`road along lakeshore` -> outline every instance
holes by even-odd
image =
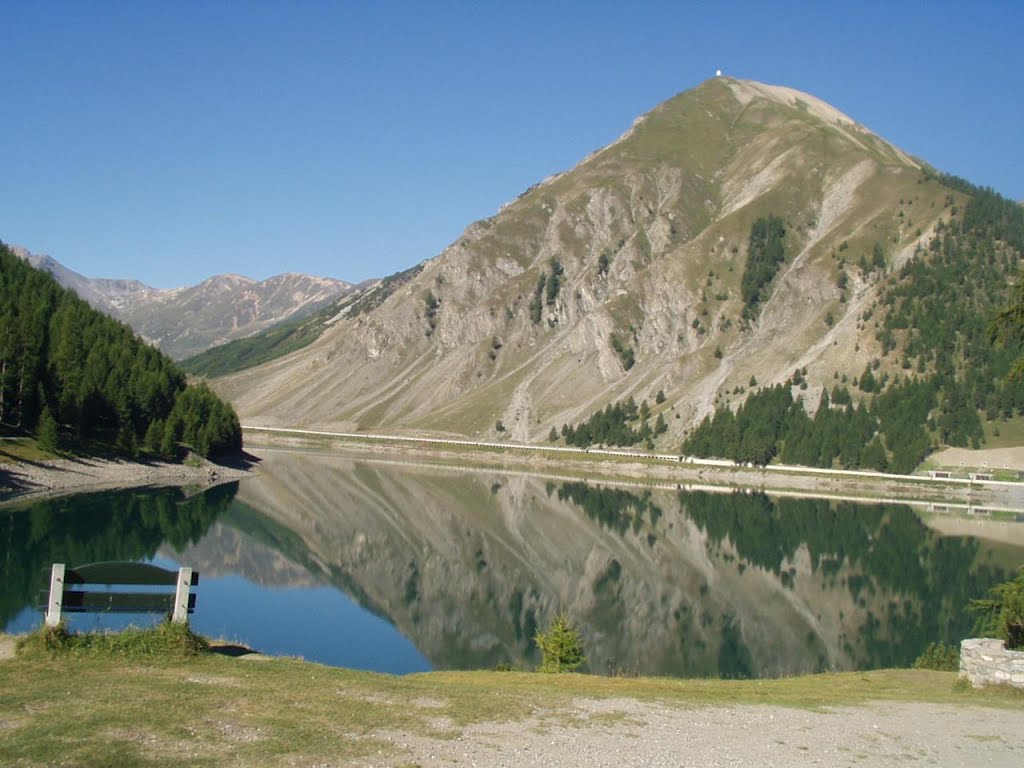
[[[1013,516],[1024,510],[1024,482],[926,474],[900,475],[858,470],[834,470],[786,465],[752,466],[726,460],[602,448],[578,448],[505,442],[481,441],[426,435],[402,435],[243,425],[246,447],[258,453],[260,448],[314,448],[368,457],[385,455],[435,464],[465,467],[484,466],[517,467],[532,473],[560,472],[569,477],[675,487],[681,490],[753,490],[801,496],[832,497],[841,500],[920,502],[935,507],[934,511],[954,511],[983,516]]]

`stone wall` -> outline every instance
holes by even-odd
[[[974,687],[996,684],[1007,685],[1024,689],[1024,651],[1007,651],[1003,640],[987,638],[976,638],[962,640],[960,656],[960,676],[967,678]]]

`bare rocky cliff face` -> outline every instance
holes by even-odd
[[[197,285],[173,289],[156,289],[134,280],[88,278],[66,268],[50,256],[32,254],[23,248],[11,249],[35,267],[48,272],[64,287],[69,288],[95,308],[131,326],[138,334],[174,359],[183,359],[222,343],[251,335],[287,320],[302,317],[354,290],[354,285],[340,280],[297,274],[283,274],[259,282],[243,276],[227,274],[215,276]]]
[[[812,404],[838,374],[857,375],[877,353],[877,343],[862,315],[875,299],[886,272],[899,267],[947,212],[949,190],[926,178],[914,160],[827,104],[795,90],[718,77],[642,116],[620,140],[584,159],[576,168],[537,184],[489,219],[471,224],[457,241],[379,301],[342,300],[331,327],[318,341],[294,354],[215,382],[217,390],[232,401],[245,423],[330,429],[374,428],[537,441],[625,396],[648,401],[670,426],[660,446],[676,446],[682,433],[720,402],[742,400],[753,376],[761,386],[787,380],[796,368],[807,368],[805,398]],[[755,320],[745,321],[740,288],[752,222],[771,213],[786,221],[786,260]],[[885,254],[886,270],[865,273],[853,267],[878,244]]]

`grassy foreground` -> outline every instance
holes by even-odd
[[[24,642],[15,657],[0,661],[0,764],[13,766],[60,765],[117,766],[240,766],[336,764],[371,757],[404,764],[387,735],[406,732],[440,739],[455,738],[465,724],[488,721],[513,722],[530,717],[543,723],[573,725],[572,701],[576,698],[631,698],[682,707],[768,704],[787,707],[816,708],[888,700],[1022,707],[1024,697],[1013,691],[974,691],[957,684],[954,673],[901,670],[823,675],[763,681],[684,680],[502,672],[437,672],[399,677],[326,667],[297,660],[254,656],[235,658],[208,650],[203,644],[182,636],[125,638],[88,636],[43,641],[38,633]]]

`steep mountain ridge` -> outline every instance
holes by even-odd
[[[175,359],[182,359],[224,342],[248,336],[288,320],[307,316],[326,303],[354,290],[355,286],[344,281],[287,272],[261,281],[234,274],[216,275],[196,285],[169,289],[156,289],[135,280],[122,280],[85,277],[65,267],[50,256],[32,254],[24,248],[15,247],[11,250],[34,267],[50,273],[63,286],[72,290],[95,308],[130,325],[137,333]]]
[[[762,384],[786,381],[795,368],[806,368],[811,403],[836,374],[856,375],[877,355],[878,346],[858,318],[875,299],[885,274],[908,259],[961,197],[923,173],[919,163],[815,97],[779,87],[719,77],[666,102],[641,118],[618,141],[523,193],[492,218],[469,225],[464,235],[371,310],[355,312],[342,300],[335,323],[317,342],[291,355],[216,382],[249,422],[343,428],[376,427],[495,436],[498,421],[514,439],[542,440],[553,426],[574,422],[623,397],[653,401],[659,389],[667,396],[659,409],[670,427],[662,440],[672,443],[719,400],[743,392],[752,377]],[[740,289],[753,222],[771,213],[786,221],[786,259],[757,315],[746,316]],[[845,267],[870,254],[877,245],[884,253],[885,270],[847,273]]]

